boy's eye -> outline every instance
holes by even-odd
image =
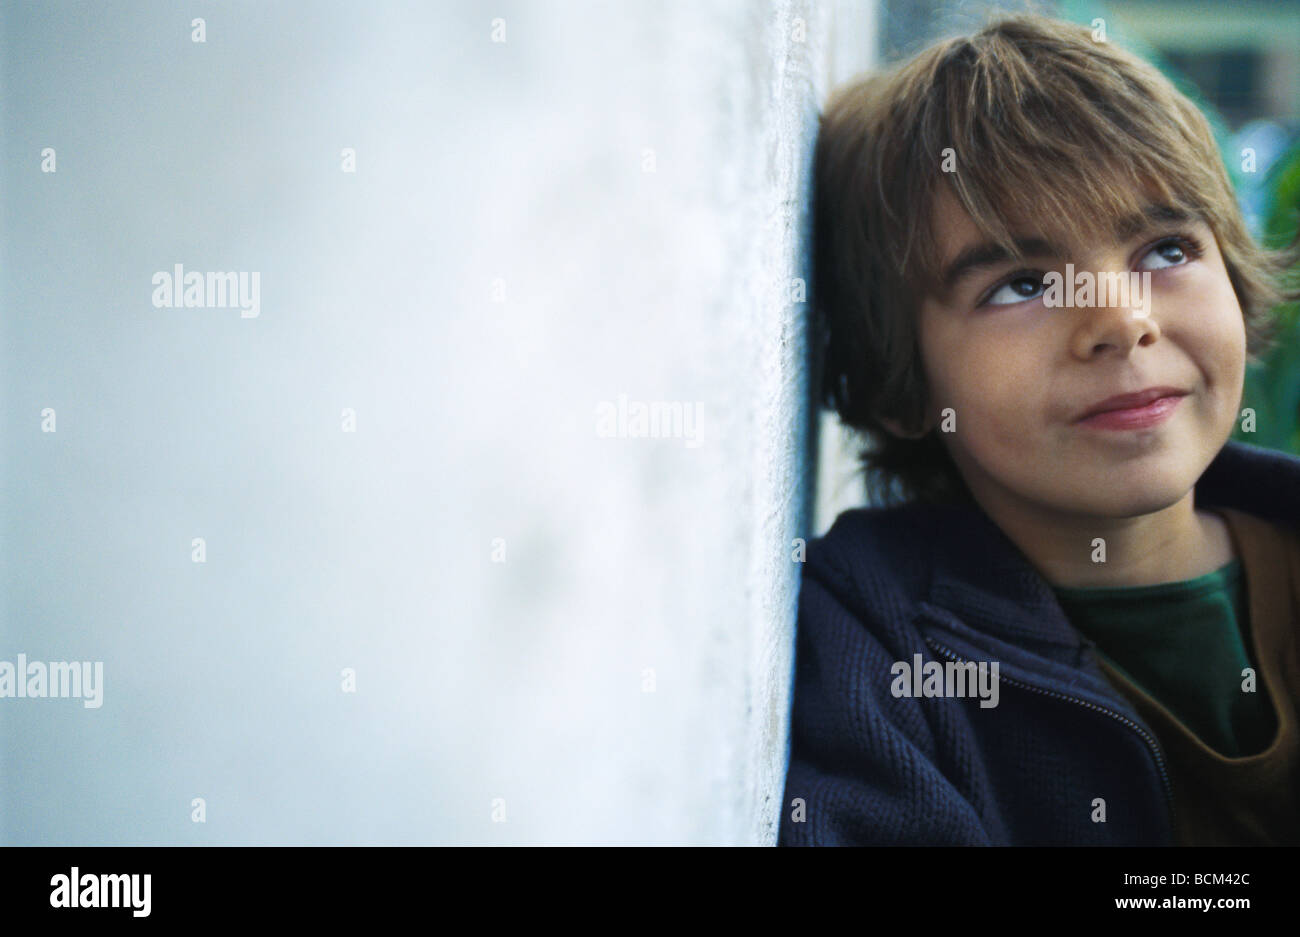
[[[1194,242],[1188,236],[1179,236],[1165,239],[1155,246],[1144,256],[1143,261],[1154,257],[1158,263],[1153,267],[1144,268],[1139,262],[1139,269],[1162,269],[1169,266],[1176,266],[1200,256],[1201,250],[1198,242]]]
[[[989,293],[978,305],[1007,305],[1035,298],[1044,288],[1043,275],[1038,273],[1020,272]]]
[[[1185,264],[1202,256],[1204,252],[1201,242],[1187,233],[1168,237],[1154,245],[1143,256],[1137,266],[1137,270],[1163,269]],[[979,307],[988,306],[1008,305],[1037,298],[1045,289],[1044,274],[1038,271],[1022,270],[1014,273],[977,303]]]

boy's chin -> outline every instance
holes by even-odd
[[[1153,514],[1176,504],[1191,491],[1200,474],[1191,467],[1181,466],[1134,468],[1130,471],[1118,470],[1100,474],[1073,472],[1054,474],[1048,471],[1033,479],[1008,479],[999,487],[1014,500],[1028,501],[1047,511],[1075,517],[1088,516],[1117,519]],[[980,492],[976,492],[976,501],[984,502]]]
[[[1059,503],[1071,514],[1090,515],[1102,518],[1118,519],[1136,517],[1157,513],[1176,504],[1188,495],[1195,481],[1145,479],[1138,482],[1117,478],[1090,491],[1076,489],[1059,492]]]

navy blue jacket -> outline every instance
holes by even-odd
[[[824,537],[809,541],[799,598],[790,753],[778,841],[780,845],[881,844],[1172,844],[1173,807],[1164,754],[1153,732],[1102,674],[1093,644],[1069,623],[1050,585],[985,513],[969,507],[911,505],[846,510]],[[1229,441],[1195,485],[1196,506],[1228,506],[1300,530],[1300,457]],[[893,697],[891,667],[897,661],[912,662],[915,654],[941,663],[953,659],[1000,662],[998,706],[983,709],[976,698]],[[1106,822],[1093,822],[1095,797],[1104,799]]]

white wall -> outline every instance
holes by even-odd
[[[830,5],[811,2],[330,3],[9,3],[0,12],[0,218],[3,222],[0,480],[0,659],[103,661],[103,707],[68,699],[0,699],[0,841],[16,844],[381,843],[772,843],[784,776],[795,589],[790,540],[808,531],[804,306],[787,301],[789,279],[800,275],[813,130],[829,72]],[[260,273],[260,315],[229,308],[155,308],[151,277],[174,267]],[[595,408],[618,398],[700,404],[700,441],[600,437]],[[206,43],[190,41],[194,16],[206,18]],[[356,149],[356,173],[341,172],[341,149]],[[57,172],[41,172],[42,148],[55,148]],[[191,822],[194,797],[206,799],[206,823]],[[342,692],[342,669],[355,668],[356,693]],[[191,561],[194,537],[206,540],[206,563]],[[505,19],[505,43],[492,42],[493,17]],[[343,409],[356,411],[356,432],[343,432]],[[44,409],[55,410],[56,432],[42,432]]]

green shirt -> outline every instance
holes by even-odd
[[[1248,606],[1239,558],[1204,576],[1179,582],[1134,587],[1080,588],[1053,587],[1070,622],[1097,645],[1098,652],[1112,665],[1162,705],[1212,749],[1230,758],[1251,755],[1266,749],[1277,731],[1275,716],[1261,685],[1250,647]],[[1243,692],[1243,670],[1248,667],[1256,668],[1256,692]]]

